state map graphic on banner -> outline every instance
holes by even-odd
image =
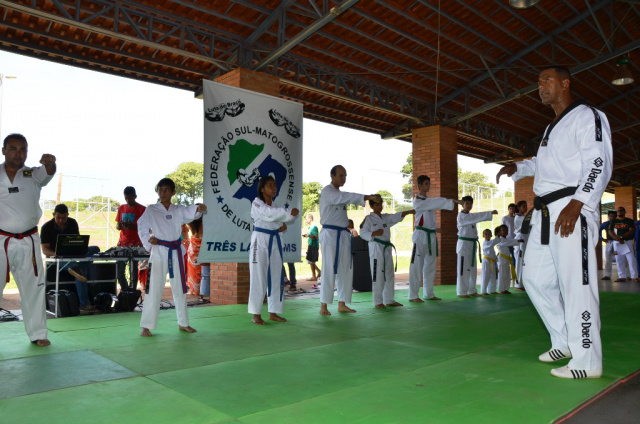
[[[248,262],[253,222],[250,215],[252,202],[257,196],[257,185],[260,178],[271,175],[276,181],[277,193],[274,202],[278,207],[302,209],[302,126],[303,108],[301,104],[219,83],[204,80],[204,203],[208,206],[203,218],[203,236],[198,262]],[[282,239],[284,262],[295,262],[301,259],[301,219],[300,214],[281,235]]]

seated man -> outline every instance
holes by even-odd
[[[53,219],[45,223],[41,228],[41,245],[44,256],[51,257],[55,256],[58,234],[79,234],[79,228],[76,220],[68,217],[69,214],[67,206],[63,204],[59,204],[54,208]],[[86,312],[94,309],[89,300],[86,272],[86,263],[68,262],[62,268],[68,267],[67,270],[72,276],[76,278],[76,287],[79,300],[80,310]]]

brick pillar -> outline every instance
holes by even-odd
[[[635,220],[637,219],[637,189],[633,186],[623,186],[621,187],[617,187],[614,189],[615,197],[615,204],[616,210],[621,206],[625,208],[625,217]]]
[[[430,177],[431,185],[429,196],[453,199],[458,199],[457,174],[457,131],[451,128],[439,126],[432,126],[412,130],[413,176],[414,195],[417,191],[417,176],[426,175]],[[452,211],[436,211],[437,227],[442,229],[442,233],[437,234],[439,242],[439,254],[435,279],[435,285],[448,284],[456,284],[457,207]]]
[[[211,263],[211,270],[210,284],[211,292],[211,302],[221,304],[244,304],[248,303],[250,280],[248,263]],[[269,95],[276,97],[280,97],[280,78],[242,68],[238,68],[215,79],[216,82]]]
[[[526,177],[519,180],[514,183],[514,203],[516,204],[520,201],[525,200],[529,209],[533,208],[533,200],[535,196],[533,189],[533,177]]]

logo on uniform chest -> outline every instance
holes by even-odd
[[[168,220],[171,220],[172,219],[172,215],[167,215],[164,217]]]

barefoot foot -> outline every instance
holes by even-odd
[[[401,307],[404,305],[396,301],[395,301],[391,303],[386,305],[386,306],[391,307]]]
[[[195,333],[196,331],[195,329],[189,326],[185,327],[179,326],[179,331],[182,331],[190,333]]]
[[[332,314],[328,311],[327,304],[323,303],[322,303],[321,304],[320,314],[325,316],[329,316]]]
[[[152,334],[149,329],[145,328],[143,328],[140,335],[143,337],[152,337]]]
[[[440,298],[435,296],[431,298],[426,299],[429,300],[436,301],[443,300]]]
[[[375,308],[382,309],[386,309],[386,306],[383,304],[377,304],[376,303]]]
[[[266,323],[262,318],[260,315],[254,315],[253,319],[252,317],[252,322],[257,325],[266,325]]]
[[[338,307],[338,312],[354,313],[357,311],[353,309],[348,307],[345,303],[346,302],[339,302]]]
[[[283,317],[280,316],[275,313],[270,313],[269,318],[269,320],[273,321],[282,322],[287,322],[287,320]]]
[[[409,299],[410,302],[420,303],[424,303],[424,300],[423,300],[419,298],[414,298],[416,299]]]
[[[52,343],[47,339],[38,339],[38,340],[31,342],[33,343],[40,347],[43,347],[48,346]]]
[[[457,295],[457,297],[462,298],[470,298],[470,296],[468,295]]]

